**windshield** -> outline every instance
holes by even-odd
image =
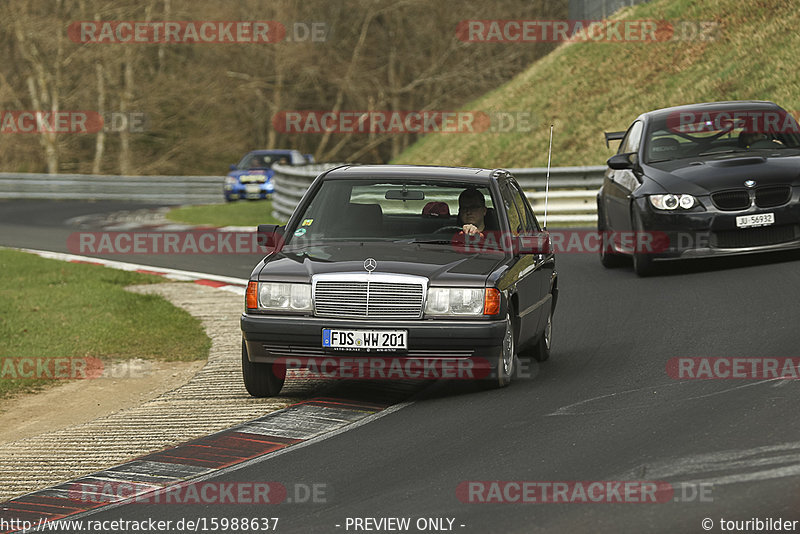
[[[289,154],[257,154],[251,153],[244,156],[237,165],[237,169],[242,170],[252,169],[256,168],[261,169],[267,169],[271,168],[272,164],[278,162],[282,164],[291,164],[291,159]],[[281,163],[281,159],[286,160]]]
[[[645,140],[645,163],[655,163],[680,159],[748,152],[762,154],[766,151],[775,151],[800,148],[800,138],[797,124],[790,115],[782,111],[772,112],[780,119],[775,121],[758,120],[767,113],[760,111],[760,116],[744,115],[745,119],[728,119],[729,113],[711,111],[691,114],[691,120],[686,120],[672,115],[651,121]]]
[[[497,225],[494,203],[488,188],[465,183],[377,179],[371,180],[331,180],[324,182],[296,224],[286,228],[287,247],[296,247],[330,241],[403,241],[421,243],[450,243],[454,235],[460,231],[467,213],[476,210],[483,215],[483,229],[495,229]],[[465,213],[459,215],[459,198],[466,190],[470,190],[468,195],[462,197]],[[479,206],[482,197],[485,211]]]

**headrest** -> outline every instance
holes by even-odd
[[[422,217],[450,217],[449,205],[447,203],[438,201],[427,202],[422,211]]]

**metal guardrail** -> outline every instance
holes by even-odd
[[[303,166],[287,166],[276,164],[272,167],[275,172],[273,176],[274,193],[272,197],[273,217],[284,221],[288,219],[315,178],[324,171],[343,164],[341,163],[320,163]]]
[[[171,204],[179,204],[220,203],[224,201],[223,194],[223,176],[129,176],[62,174],[0,173],[0,198],[13,199],[83,199],[148,201]]]
[[[547,202],[548,216],[548,223],[580,223],[593,224],[597,221],[595,193],[602,183],[605,166],[551,167],[549,198]],[[329,163],[297,167],[275,165],[273,205],[273,216],[281,220],[287,220],[315,177],[324,171],[340,164]],[[547,168],[515,168],[509,169],[519,182],[537,215],[541,220],[544,210]]]
[[[597,222],[596,197],[597,191],[602,184],[606,165],[593,166],[554,167],[550,169],[550,184],[547,205],[547,224],[584,223],[593,225]],[[544,212],[547,168],[513,168],[509,170],[516,178],[523,189],[541,223]]]
[[[224,176],[130,176],[66,174],[0,173],[0,198],[29,198],[124,200],[178,204],[220,203],[224,201],[222,190]],[[595,192],[601,184],[606,166],[551,167],[550,178],[550,192],[548,202],[548,223],[582,223],[593,224],[596,220]],[[273,216],[282,220],[287,220],[313,180],[324,171],[342,164],[338,163],[323,163],[303,166],[287,166],[275,165],[273,205]],[[509,170],[515,175],[539,217],[543,216],[546,168],[515,168]]]

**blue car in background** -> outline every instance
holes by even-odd
[[[273,193],[274,189],[272,178],[274,172],[271,166],[275,163],[286,165],[304,165],[314,161],[312,156],[303,154],[296,150],[280,149],[253,150],[244,156],[237,165],[230,165],[230,171],[225,179],[224,186],[224,195],[226,201],[242,199],[266,199]]]

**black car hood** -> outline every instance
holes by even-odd
[[[277,252],[267,257],[258,270],[258,280],[309,281],[313,274],[345,272],[366,273],[364,262],[368,257],[378,261],[374,273],[390,273],[415,275],[429,278],[432,284],[469,283],[473,284],[479,279],[485,279],[506,261],[506,254],[499,252],[467,253],[458,251],[451,245],[412,244],[404,243],[365,242],[342,242],[320,245],[310,245],[301,249]]]
[[[756,181],[757,187],[775,184],[798,184],[800,175],[800,156],[774,156],[774,152],[758,153],[753,152],[745,154],[728,154],[720,156],[678,160],[644,165],[645,175],[657,183],[667,192],[689,194],[699,196],[722,190],[744,187],[744,182],[751,179]]]

